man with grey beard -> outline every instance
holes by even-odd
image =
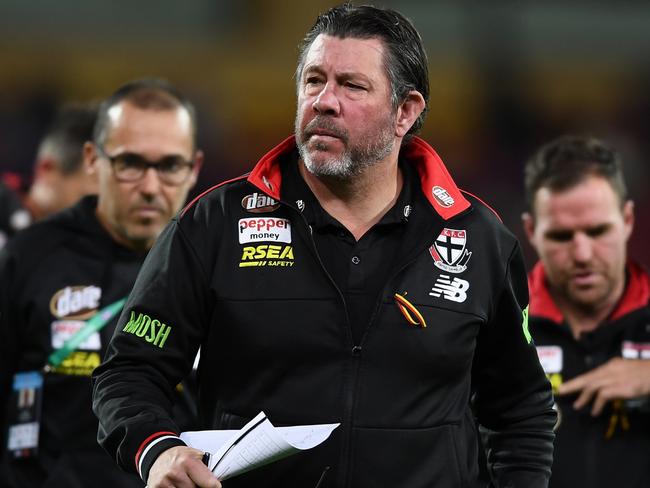
[[[262,410],[275,425],[341,424],[321,446],[228,480],[227,487],[283,487],[478,486],[478,440],[473,412],[486,428],[489,469],[495,486],[546,488],[552,459],[554,413],[550,389],[527,331],[528,296],[525,272],[517,241],[481,201],[460,191],[432,147],[414,135],[422,125],[429,95],[427,61],[419,35],[409,20],[393,10],[343,5],[320,15],[304,40],[298,60],[296,133],[263,156],[250,174],[215,187],[188,206],[165,230],[149,255],[126,306],[104,363],[95,372],[94,409],[101,422],[99,441],[126,470],[137,470],[150,487],[220,487],[220,482],[202,462],[203,453],[184,444],[166,406],[170,389],[190,370],[199,345],[202,352],[198,369],[200,407],[204,429],[238,429]]]

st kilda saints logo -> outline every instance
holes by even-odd
[[[461,230],[444,228],[436,239],[434,244],[428,249],[434,261],[435,266],[444,271],[452,273],[461,273],[467,269],[467,264],[473,252],[466,250],[467,233],[466,230]]]
[[[242,207],[249,212],[254,213],[265,213],[272,212],[279,208],[280,205],[278,201],[264,194],[256,192],[243,198],[241,202]]]

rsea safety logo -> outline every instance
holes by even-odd
[[[90,377],[95,368],[101,363],[101,357],[98,352],[80,351],[73,351],[70,355],[65,358],[61,364],[52,369],[52,372],[64,375],[77,376],[85,376]]]
[[[52,297],[50,301],[50,310],[53,315],[60,319],[73,319],[84,320],[93,316],[98,308],[102,292],[100,287],[92,286],[85,286],[68,286],[56,292]]]
[[[131,311],[130,319],[121,331],[133,334],[138,337],[143,338],[148,342],[162,349],[168,338],[172,328],[157,319],[152,319],[149,315],[138,313],[137,316],[135,311]]]
[[[291,228],[290,221],[286,219],[264,217],[266,218],[248,218],[240,219],[238,223],[239,239],[239,244],[244,244],[254,242],[276,242],[291,243]]]
[[[245,246],[242,250],[242,256],[238,267],[292,267],[294,264],[293,246],[289,245],[271,245],[263,244],[255,246]]]
[[[267,213],[272,212],[278,209],[280,205],[278,201],[266,195],[256,192],[243,198],[241,202],[242,207],[247,211],[253,213]]]

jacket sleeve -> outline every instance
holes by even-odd
[[[484,435],[488,466],[492,481],[497,488],[539,488],[547,486],[551,471],[554,438],[553,429],[556,419],[550,386],[541,367],[527,327],[528,291],[525,270],[519,246],[517,243],[509,257],[502,288],[495,290],[495,301],[492,315],[479,334],[473,368],[474,405],[478,420]]]
[[[93,409],[99,420],[98,441],[116,460],[120,466],[128,471],[137,471],[146,482],[149,469],[159,454],[170,447],[184,444],[178,436],[179,430],[171,415],[174,388],[191,370],[202,336],[202,329],[210,318],[208,282],[204,264],[177,220],[173,220],[161,234],[145,261],[119,320],[104,361],[93,373]]]

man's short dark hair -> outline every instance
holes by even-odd
[[[391,101],[394,109],[404,101],[411,90],[416,90],[421,93],[426,103],[425,109],[410,129],[407,135],[415,134],[421,129],[428,106],[429,96],[429,87],[427,58],[422,43],[421,37],[411,22],[401,14],[391,9],[381,9],[371,6],[356,6],[346,3],[319,15],[314,25],[308,32],[300,45],[298,64],[296,72],[296,81],[300,82],[306,54],[315,39],[321,34],[342,38],[351,38],[364,39],[377,38],[384,42],[386,49],[384,62],[391,85]]]
[[[110,123],[108,113],[111,108],[119,103],[125,101],[141,109],[147,109],[165,111],[181,108],[185,109],[190,117],[193,142],[193,147],[196,147],[196,111],[192,103],[179,92],[177,88],[165,80],[154,78],[134,80],[123,85],[101,103],[94,131],[93,141],[102,147],[105,142]]]
[[[563,136],[541,147],[525,165],[525,186],[527,203],[530,211],[534,212],[534,201],[535,195],[540,188],[547,188],[553,192],[559,192],[572,188],[590,176],[598,176],[607,180],[618,196],[621,206],[627,199],[627,192],[622,170],[622,162],[617,152],[598,139],[592,137],[578,136]]]
[[[44,153],[54,157],[61,173],[67,175],[77,172],[82,167],[83,157],[83,145],[93,138],[93,129],[97,116],[97,104],[68,103],[61,107],[40,142],[38,151],[39,157]]]

